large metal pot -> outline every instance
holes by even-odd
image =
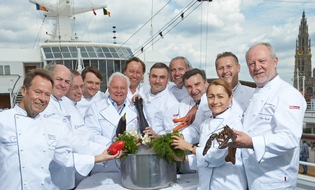
[[[132,189],[158,189],[167,187],[171,185],[176,182],[176,164],[171,164],[167,163],[164,159],[158,158],[156,154],[152,153],[146,154],[129,154],[128,157],[121,160],[121,168],[122,184],[125,188]]]

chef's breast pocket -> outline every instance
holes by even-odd
[[[271,121],[274,116],[275,111],[276,107],[274,104],[267,102],[259,113],[258,112],[259,119],[267,121]]]

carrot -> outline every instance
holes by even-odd
[[[179,118],[173,118],[173,122],[176,123],[180,122],[184,122],[186,116]]]
[[[173,127],[173,132],[179,131],[181,129],[187,126],[188,126],[188,122],[182,122],[182,123],[178,125],[174,128]]]

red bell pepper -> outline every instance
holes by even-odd
[[[108,151],[109,154],[113,155],[117,154],[117,152],[122,150],[124,148],[125,142],[123,141],[118,141],[114,143],[110,145],[110,146],[107,151]]]

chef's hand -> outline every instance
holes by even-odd
[[[192,124],[195,118],[196,113],[198,109],[198,106],[196,105],[194,105],[188,112],[185,117],[184,123],[185,122],[189,123],[188,124],[188,125]]]
[[[236,135],[236,139],[232,142],[230,146],[237,148],[249,148],[253,149],[253,145],[252,138],[248,135],[245,133],[244,132],[233,129],[233,130]]]
[[[159,135],[155,133],[155,131],[151,128],[153,127],[146,127],[144,131],[142,131],[146,134],[148,134],[148,136],[152,139],[153,139],[159,136]]]
[[[95,156],[95,163],[102,162],[115,159],[118,158],[120,158],[123,153],[123,151],[119,151],[114,155],[110,155],[107,150],[107,148],[102,154],[98,155]]]

